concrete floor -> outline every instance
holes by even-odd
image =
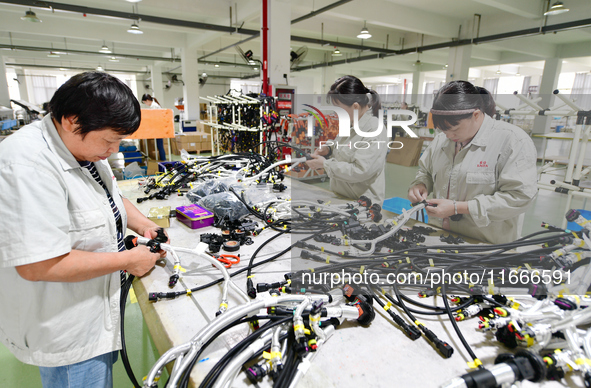
[[[129,354],[137,379],[141,381],[159,356],[154,346],[140,311],[138,304],[128,302],[126,316],[126,334]],[[560,226],[564,217],[567,198],[565,195],[545,190],[541,190],[526,214],[523,235],[541,230],[540,225],[542,221],[555,225]],[[0,344],[0,365],[2,365],[3,375],[0,381],[0,388],[4,387],[35,388],[41,387],[40,376],[37,367],[26,365],[18,361],[4,346]],[[386,168],[387,179],[386,192],[386,198],[399,197],[406,197],[409,183],[414,179],[418,167],[405,167],[387,163]],[[115,365],[114,374],[114,387],[127,387],[131,385],[120,359]],[[574,199],[571,208],[584,209],[586,204],[584,200]],[[548,182],[552,179],[561,179],[559,170],[556,176],[546,175],[542,177],[542,182]],[[329,189],[329,180],[322,181],[318,180],[310,183]]]

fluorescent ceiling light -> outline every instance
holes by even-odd
[[[143,34],[143,32],[136,23],[133,23],[127,31],[128,33],[135,34]]]
[[[136,3],[141,1],[143,0],[126,0],[127,2]]]
[[[563,3],[560,1],[556,1],[550,8],[549,10],[544,13],[544,16],[552,16],[561,14],[569,11],[569,9],[565,7]]]
[[[38,22],[42,22],[30,8],[20,20],[26,21],[38,23]]]

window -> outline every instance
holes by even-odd
[[[574,82],[571,93],[571,97],[574,101],[581,109],[586,110],[591,109],[591,73],[577,73]]]
[[[41,106],[44,103],[50,101],[50,100],[57,89],[57,81],[55,76],[43,75],[31,75],[32,93],[30,93],[31,103]]]
[[[485,78],[483,87],[489,91],[493,97],[497,97],[497,91],[499,82],[499,78],[489,78],[491,79],[486,79]]]

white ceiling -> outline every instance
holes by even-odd
[[[27,66],[43,66],[93,68],[100,64],[108,70],[147,73],[150,65],[161,63],[165,71],[180,72],[180,62],[173,60],[183,47],[192,47],[200,57],[251,36],[247,34],[222,32],[180,26],[176,23],[160,24],[143,20],[139,23],[144,35],[133,35],[126,32],[133,19],[108,17],[87,13],[61,11],[62,5],[74,5],[129,13],[135,12],[132,3],[122,0],[61,0],[52,12],[43,1],[19,0],[0,2],[0,45],[29,47],[29,49],[0,49],[5,62]],[[365,21],[373,37],[362,44],[373,47],[398,50],[451,41],[459,37],[463,39],[487,36],[525,29],[591,19],[590,0],[563,0],[571,12],[546,18],[542,16],[548,0],[355,0],[291,26],[291,35],[358,45],[362,43],[356,36]],[[564,58],[563,71],[591,71],[591,26],[552,33],[494,41],[473,46],[471,66],[487,70],[514,65],[520,68],[520,73],[541,73],[545,58],[557,57]],[[221,26],[260,30],[261,0],[144,0],[138,3],[138,14]],[[412,73],[418,54],[407,54],[335,66],[337,73],[352,73],[360,77],[381,77]],[[231,76],[253,75],[253,71],[247,67],[222,65],[216,68],[211,62],[235,62],[243,64],[233,47],[207,58],[200,67],[210,75]],[[448,61],[449,48],[421,52],[422,71],[440,71]],[[291,3],[291,20],[333,3],[338,0],[276,0]],[[301,66],[331,62],[333,45],[307,44],[309,51]],[[29,7],[20,4],[29,4],[43,23],[30,23],[19,19]],[[108,62],[108,55],[97,54],[104,41],[118,55],[119,63]],[[339,47],[345,56],[333,58],[339,60],[372,54],[373,53]],[[260,37],[240,45],[244,51],[251,49],[260,58]],[[56,50],[76,50],[90,53],[71,53],[55,58],[46,57],[52,46]],[[318,75],[323,70],[315,69],[291,74],[299,76]],[[480,32],[473,26],[474,14],[480,14]],[[292,40],[291,47],[295,50],[304,44]],[[32,47],[46,49],[42,51],[30,51]],[[233,17],[230,21],[230,6]]]

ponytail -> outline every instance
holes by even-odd
[[[372,114],[377,117],[381,108],[381,103],[379,95],[376,91],[368,89],[358,78],[351,75],[347,75],[340,78],[335,81],[327,94],[327,101],[332,104],[336,101],[346,106],[351,106],[355,103],[357,103],[362,107],[370,107],[372,110]]]
[[[372,112],[373,116],[378,117],[379,117],[379,111],[381,108],[381,103],[379,94],[374,90],[370,90],[368,91],[369,97],[369,104],[372,110]]]

